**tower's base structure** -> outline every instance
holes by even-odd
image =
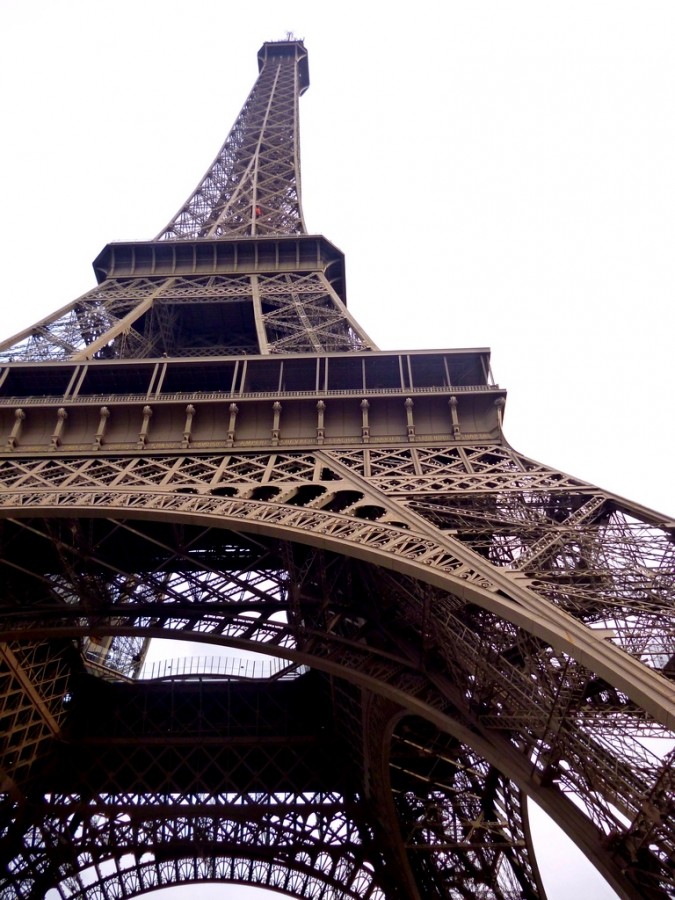
[[[0,893],[3,898],[130,898],[163,885],[219,880],[266,886],[296,897],[408,900],[439,898],[544,898],[528,825],[526,798],[531,797],[572,837],[622,898],[666,898],[674,891],[673,729],[675,725],[674,522],[521,455],[502,436],[504,391],[491,381],[488,350],[380,352],[346,311],[343,255],[323,237],[306,234],[299,201],[297,101],[309,78],[303,42],[287,41],[262,46],[258,79],[214,164],[184,207],[154,242],[108,245],[94,263],[99,287],[0,346],[0,564]],[[150,638],[204,641],[204,657],[144,666]],[[268,663],[206,659],[215,646],[267,652]]]

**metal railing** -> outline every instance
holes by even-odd
[[[254,659],[225,656],[191,656],[154,661],[145,663],[135,679],[145,681],[209,679],[259,681],[264,680],[287,680],[294,679],[308,671],[308,667],[295,664],[288,660],[276,657]]]
[[[211,401],[228,402],[239,400],[269,398],[302,398],[343,397],[347,398],[383,395],[406,395],[468,393],[498,391],[500,386],[491,384],[474,385],[368,388],[301,390],[244,391],[204,391],[155,393],[99,394],[78,394],[74,396],[55,395],[31,396],[12,396],[0,397],[0,406],[58,405],[109,405],[123,403],[142,403],[207,402]]]

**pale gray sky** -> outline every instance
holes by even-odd
[[[0,144],[2,334],[10,334],[94,286],[90,262],[108,240],[153,237],[186,198],[212,159],[253,83],[259,44],[293,30],[309,47],[312,86],[301,102],[304,211],[309,229],[324,234],[346,252],[350,309],[383,349],[492,346],[495,378],[509,390],[505,425],[512,444],[524,453],[665,512],[675,512],[675,485],[670,470],[675,434],[672,393],[673,291],[675,283],[675,6],[670,2],[609,0],[442,2],[423,0],[404,10],[352,2],[333,4],[258,1],[253,8],[211,0],[97,0],[4,0],[0,7],[0,112],[5,140]],[[559,865],[548,864],[551,900],[572,900],[589,893],[590,878],[570,862],[572,856],[549,840]],[[245,898],[241,888],[210,887],[189,897]],[[592,888],[596,900],[614,895],[603,888]]]

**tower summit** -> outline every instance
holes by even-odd
[[[301,41],[265,43],[258,53],[260,75],[217,157],[192,195],[157,239],[296,234],[306,233],[300,201],[300,166],[298,132],[298,99],[310,85],[307,53]]]
[[[380,352],[347,310],[343,255],[326,238],[305,233],[301,204],[297,101],[309,83],[306,49],[300,40],[264,44],[256,82],[218,156],[185,204],[154,241],[109,244],[94,262],[98,286],[0,346],[0,564],[4,589],[0,608],[0,885],[7,898],[132,897],[165,885],[214,880],[267,886],[292,896],[416,900],[454,897],[544,899],[529,830],[526,797],[531,797],[565,829],[622,898],[664,898],[673,893],[673,755],[675,646],[673,521],[514,452],[501,432],[505,392],[491,379],[488,349]],[[151,638],[204,643],[204,655],[152,667],[144,661]],[[213,647],[266,653],[256,664],[210,657]]]

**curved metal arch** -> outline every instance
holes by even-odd
[[[373,878],[373,872],[366,868],[354,868],[343,858],[330,860],[332,872],[323,873],[321,865],[330,854],[326,851],[316,854],[312,859],[308,851],[302,860],[289,856],[270,855],[270,851],[246,854],[241,846],[236,854],[224,855],[221,848],[204,845],[199,854],[156,859],[154,853],[142,847],[126,849],[123,862],[116,858],[112,850],[108,857],[97,860],[93,877],[88,869],[83,869],[51,888],[64,900],[108,900],[112,895],[116,898],[131,898],[144,895],[162,888],[210,883],[229,884],[263,888],[303,900],[323,900],[328,890],[336,892],[345,900],[385,900],[385,895]]]
[[[463,792],[456,783],[450,788],[447,783],[448,775],[453,782],[464,766],[475,778],[477,771],[476,763],[472,758],[468,766],[455,746],[430,745],[416,732],[412,740],[406,738],[402,743],[410,743],[416,753],[435,759],[434,768],[442,761],[447,765],[444,773],[434,775],[433,769],[416,773],[414,761],[394,766],[392,746],[403,739],[400,734],[407,722],[414,722],[417,718],[407,709],[397,708],[382,697],[372,694],[368,703],[369,731],[364,735],[371,782],[382,819],[397,821],[402,833],[404,828],[410,833],[399,850],[406,852],[403,869],[414,887],[415,857],[424,859],[428,874],[435,869],[437,878],[444,867],[461,871],[460,882],[463,896],[472,890],[470,873],[482,862],[482,850],[496,850],[488,845],[498,835],[503,855],[495,854],[487,863],[505,897],[515,888],[524,900],[547,900],[539,871],[530,831],[525,794],[514,780],[504,777],[497,764],[490,764],[490,770],[502,777],[507,804],[518,808],[518,822],[491,823],[485,805],[488,792],[484,781],[482,792],[477,789],[476,779],[471,786],[469,804],[474,806],[470,814],[456,802]],[[412,821],[403,822],[404,809],[408,804],[405,791],[411,787],[418,806]],[[435,738],[450,738],[449,745],[457,742],[457,732],[446,727],[437,731]],[[431,821],[420,821],[419,808],[432,803],[434,815]],[[454,834],[449,836],[441,811],[445,805],[449,808]],[[477,854],[469,865],[460,857],[470,849]],[[394,768],[401,781],[394,792],[393,776]],[[478,847],[470,848],[473,833],[478,833]],[[457,830],[461,832],[458,844],[445,846],[447,841],[458,838]],[[470,743],[465,745],[473,753],[475,747]],[[423,720],[431,725],[431,718]],[[411,777],[411,784],[403,785]],[[445,890],[453,889],[450,883]],[[397,793],[398,803],[393,800]]]
[[[547,787],[532,781],[530,768],[526,759],[506,740],[500,738],[488,740],[485,735],[480,735],[469,725],[462,723],[418,698],[408,695],[405,709],[397,718],[407,715],[416,715],[434,724],[439,730],[465,743],[480,753],[498,769],[520,786],[542,806],[560,826],[564,828],[597,867],[619,896],[628,900],[637,900],[643,894],[627,891],[619,868],[609,860],[595,832],[577,807],[552,786]],[[156,882],[142,879],[138,863],[130,868],[101,878],[97,882],[103,888],[108,883],[123,883],[123,894],[114,896],[132,897],[151,889],[176,883],[172,877],[179,860],[171,859],[158,864],[147,862],[143,870],[146,874],[155,869],[161,869]],[[315,879],[311,892],[290,891],[287,887],[276,887],[283,893],[300,897],[324,897],[318,886],[325,885],[325,879]],[[340,897],[384,897],[373,884],[371,894],[364,892],[365,882],[356,872],[355,880],[360,884],[355,892],[343,892]],[[218,880],[253,883],[242,878],[232,879],[227,873],[230,857],[217,857]],[[203,879],[197,870],[191,878],[185,877],[196,858],[185,858],[183,867],[176,877],[181,884]],[[77,891],[61,892],[63,898],[93,897],[100,896],[92,892],[96,885],[83,883]],[[404,699],[401,691],[380,683],[381,696],[399,703]],[[372,690],[375,686],[373,680],[355,676],[348,668],[339,673],[360,685],[366,684]],[[334,665],[327,665],[322,659],[315,659],[316,667],[338,674]],[[249,861],[252,871],[254,866],[267,865],[266,861],[253,856]],[[109,896],[104,889],[100,893],[101,900],[107,900]],[[204,860],[209,858],[208,847],[204,847]],[[303,889],[309,889],[309,881],[305,881]],[[213,874],[206,880],[215,880]],[[264,886],[262,880],[254,883]],[[265,887],[274,886],[264,882]],[[202,868],[206,871],[206,862]]]
[[[589,628],[565,612],[548,604],[527,587],[526,578],[495,568],[455,540],[422,523],[417,531],[366,521],[356,521],[337,514],[261,501],[154,491],[107,491],[79,489],[72,491],[11,491],[4,495],[0,517],[84,515],[98,517],[113,513],[139,519],[152,518],[238,529],[271,536],[328,549],[408,575],[481,606],[547,642],[588,667],[632,699],[667,728],[675,731],[675,688],[666,679],[596,635]]]
[[[610,881],[618,874],[611,869],[605,872],[606,861],[598,843],[597,835],[579,809],[553,786],[533,778],[534,771],[532,765],[512,743],[498,734],[486,732],[476,717],[463,710],[461,720],[438,707],[432,698],[421,693],[419,684],[398,684],[392,680],[384,680],[385,672],[378,678],[370,675],[355,665],[356,656],[351,656],[347,662],[340,662],[298,650],[274,646],[275,654],[344,680],[369,691],[395,704],[401,710],[399,716],[413,715],[424,719],[433,724],[440,731],[469,746],[512,780],[542,807],[560,827],[575,838],[578,845]],[[208,636],[208,642],[216,645],[260,652],[261,644],[253,640],[227,638]],[[170,637],[190,641],[205,640],[205,636],[197,631],[179,633],[157,629],[148,629],[144,632],[152,637]],[[141,634],[142,630],[112,625],[100,625],[93,633],[118,635]],[[93,630],[84,625],[77,627],[45,630],[44,635],[72,636],[88,634]],[[457,701],[458,695],[446,684],[445,693]],[[621,895],[622,885],[621,881],[611,881],[612,885]],[[363,657],[368,653],[365,646]]]
[[[420,684],[398,683],[391,677],[374,678],[361,670],[354,655],[342,663],[288,648],[275,649],[279,654],[303,662],[357,684],[392,700],[408,711],[435,723],[440,730],[447,732],[475,749],[537,800],[557,822],[571,834],[622,896],[631,897],[635,895],[624,892],[621,877],[615,865],[610,865],[606,854],[598,843],[598,834],[580,812],[555,789],[532,781],[533,770],[526,757],[507,740],[484,729],[476,718],[463,710],[463,723],[438,706],[438,700],[420,690]],[[224,528],[229,524],[241,525],[241,521],[231,516],[229,520],[221,516],[215,522],[212,515],[173,510],[169,513],[165,507],[166,495],[154,496],[155,501],[161,500],[162,510],[152,508],[139,511],[138,507],[97,508],[97,516],[105,516],[112,512],[131,514],[131,518],[186,521]],[[301,543],[296,533],[304,534],[307,544],[328,546],[344,555],[350,555],[342,538],[315,532],[308,533],[295,523],[292,536]],[[77,511],[92,517],[92,508],[84,505],[77,507],[61,505],[57,508],[36,510],[35,506],[14,510],[19,516],[45,512],[52,516],[68,516]],[[474,603],[477,592],[488,590],[455,576],[442,582],[444,589],[458,593],[454,585],[474,591],[466,596]],[[256,531],[288,538],[290,529],[280,526],[273,515],[271,524],[265,518]],[[388,551],[377,548],[364,553],[352,552],[353,557],[360,557],[381,566]],[[419,572],[423,564],[414,561],[403,565],[389,566],[422,581]],[[461,699],[451,685],[441,685],[441,694],[450,698],[461,707]],[[222,643],[246,645],[246,641],[222,640]],[[260,649],[260,645],[250,642],[251,649]],[[327,516],[331,521],[342,517]],[[428,576],[427,583],[435,583]],[[395,529],[400,538],[401,529]],[[406,532],[402,532],[404,538],[409,538]],[[80,502],[83,493],[78,491]]]
[[[326,884],[321,880],[305,872],[295,879],[296,870],[282,868],[274,861],[259,859],[252,860],[241,857],[215,857],[214,862],[232,863],[232,869],[237,869],[237,878],[229,877],[225,868],[222,875],[217,874],[220,865],[204,867],[213,873],[210,877],[202,878],[198,870],[192,878],[185,875],[194,867],[194,858],[190,857],[183,860],[176,860],[159,868],[156,883],[151,882],[152,864],[148,864],[142,869],[138,869],[138,881],[144,885],[141,891],[133,887],[133,877],[129,871],[122,897],[129,898],[147,895],[157,890],[206,884],[233,885],[260,889],[303,900],[324,900]],[[105,890],[108,884],[120,882],[114,875],[95,884],[103,891],[97,895],[92,893],[92,886],[86,885],[78,892],[60,896],[67,900],[106,900]],[[355,884],[359,892],[340,895],[358,900],[385,900],[385,896],[379,889],[371,890],[371,884],[365,879]],[[247,879],[240,873],[248,865],[255,874],[251,879]]]

